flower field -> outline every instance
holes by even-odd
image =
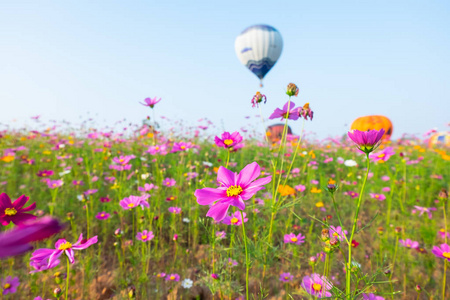
[[[404,136],[398,140],[385,138],[385,130],[343,132],[340,138],[311,141],[304,133],[316,112],[308,104],[296,106],[298,89],[291,83],[287,90],[286,104],[273,112],[268,119],[282,119],[280,139],[269,133],[263,136],[264,123],[256,117],[257,127],[239,132],[211,134],[202,126],[161,130],[152,116],[141,125],[121,129],[61,128],[35,120],[35,128],[5,130],[0,132],[0,260],[0,291],[3,299],[376,299],[450,299],[446,276],[450,256],[447,202],[450,178],[450,151],[443,145],[430,146],[424,136]],[[149,111],[156,110],[160,100],[148,98],[142,103]],[[251,101],[256,110],[268,99],[258,92]],[[297,134],[288,134],[289,126]]]

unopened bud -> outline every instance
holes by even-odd
[[[59,288],[55,288],[53,291],[53,293],[54,297],[59,298],[62,294],[62,290]]]
[[[420,285],[416,285],[415,288],[415,290],[419,293],[423,292],[422,291],[422,289]]]
[[[286,95],[287,94],[289,96],[297,96],[299,92],[299,90],[297,86],[293,83],[289,83],[287,87]]]

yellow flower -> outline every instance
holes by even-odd
[[[296,191],[291,187],[288,185],[280,185],[278,188],[278,192],[279,192],[281,196],[285,196],[294,195]]]
[[[42,152],[44,155],[50,155],[52,152],[48,150],[46,150]]]
[[[15,157],[11,155],[6,155],[8,156],[4,156],[0,159],[5,162],[9,162],[13,161]]]
[[[318,202],[314,205],[319,208],[324,207],[324,203],[321,201]]]
[[[337,182],[331,178],[328,180],[328,184],[334,184]]]
[[[315,187],[313,187],[310,192],[313,193],[321,193],[322,192],[321,189],[319,189]]]

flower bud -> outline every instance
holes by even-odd
[[[448,198],[448,193],[446,189],[445,188],[441,188],[443,189],[439,192],[438,197],[441,200],[447,200]]]
[[[55,288],[53,291],[53,293],[54,297],[59,298],[62,294],[62,290],[59,288]]]
[[[297,96],[299,92],[299,91],[298,87],[294,84],[293,83],[289,83],[287,87],[286,95],[287,94],[289,96]]]
[[[322,230],[321,237],[322,241],[328,241],[329,239],[329,229],[325,228],[323,229]]]
[[[419,293],[423,292],[422,291],[422,289],[420,285],[416,285],[415,288],[415,290]]]
[[[212,273],[211,276],[213,279],[218,280],[219,278],[219,277],[216,273]]]
[[[123,233],[123,231],[119,228],[118,228],[114,231],[114,235],[117,237],[121,237]]]
[[[395,233],[398,235],[402,232],[402,228],[400,227],[396,227],[395,229]]]
[[[318,260],[317,261],[317,257],[313,256],[312,255],[309,259],[309,263],[310,265],[314,265],[316,264]]]

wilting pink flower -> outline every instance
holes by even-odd
[[[306,238],[300,233],[297,235],[293,234],[295,233],[292,233],[284,235],[284,243],[292,243],[298,245],[305,242],[304,239]]]
[[[370,159],[375,162],[386,162],[391,156],[395,154],[395,152],[393,149],[393,147],[387,147],[384,149],[376,153],[371,153],[369,156]]]
[[[148,107],[153,108],[154,106],[155,105],[161,101],[161,98],[157,99],[157,97],[154,97],[153,99],[149,97],[150,98],[145,98],[144,101],[146,103],[140,103],[143,105]]]
[[[42,240],[51,236],[52,235],[57,233],[62,230],[63,226],[58,220],[48,217],[29,221],[20,224],[13,229],[0,233],[0,259],[21,254],[32,249],[31,242]]]
[[[433,207],[425,208],[427,207],[413,206],[419,211],[420,211],[419,217],[420,216],[421,216],[425,213],[427,213],[430,220],[431,218],[432,220],[432,215],[431,211],[436,211],[437,209]],[[415,211],[412,212],[415,213]]]
[[[35,267],[36,271],[41,271],[52,268],[59,264],[59,258],[64,252],[72,265],[75,261],[74,256],[74,250],[81,250],[85,249],[94,244],[98,242],[97,235],[87,240],[83,244],[83,236],[81,233],[76,243],[72,244],[64,239],[59,239],[55,244],[55,249],[42,248],[34,251],[32,255],[30,265]]]
[[[6,276],[2,281],[0,288],[4,289],[3,290],[2,294],[4,295],[17,293],[16,292],[17,290],[17,288],[20,284],[18,277],[11,278],[13,277],[10,276]]]
[[[165,278],[166,281],[174,281],[178,282],[180,280],[180,276],[178,274],[174,273],[175,274],[168,274]]]
[[[370,193],[369,192],[370,197],[374,199],[376,199],[380,201],[384,201],[386,198],[384,194]]]
[[[169,207],[168,211],[171,213],[176,214],[180,214],[181,212],[181,208],[177,207]]]
[[[413,241],[409,239],[404,240],[400,239],[399,242],[401,245],[407,248],[415,249],[419,248],[419,242],[415,241]]]
[[[357,148],[367,154],[373,151],[378,147],[381,142],[381,139],[386,130],[382,129],[380,130],[372,130],[366,131],[352,130],[348,132],[348,136],[357,146]]]
[[[274,119],[279,118],[284,119],[289,118],[287,119],[297,120],[299,117],[298,112],[299,108],[293,108],[295,107],[295,103],[291,101],[288,101],[283,107],[282,109],[276,108],[274,112],[270,115],[269,119]],[[288,112],[288,108],[289,106],[289,110]]]
[[[314,113],[311,109],[308,102],[303,107],[299,107],[298,110],[298,114],[300,118],[302,117],[306,120],[308,120],[308,116],[312,122]]]
[[[431,252],[437,257],[447,259],[447,261],[450,261],[450,246],[447,244],[442,244],[438,247],[439,246],[434,246]]]
[[[63,185],[63,181],[61,179],[59,180],[49,180],[48,179],[47,184],[50,189],[54,189],[62,186]]]
[[[140,205],[143,210],[145,205],[145,207],[149,207],[149,203],[145,200],[149,197],[145,196],[135,196],[131,195],[131,196],[125,198],[119,202],[122,208],[126,210],[134,208]]]
[[[363,300],[385,300],[385,298],[381,296],[378,296],[372,293],[368,294],[362,294],[363,298]]]
[[[10,198],[6,193],[0,194],[0,223],[4,226],[8,225],[11,222],[16,225],[28,220],[36,219],[36,216],[26,212],[30,211],[36,208],[36,202],[33,203],[29,206],[24,208],[24,205],[28,202],[29,198],[24,195],[21,196],[13,202],[12,202]]]
[[[217,135],[215,138],[215,142],[217,146],[225,148],[231,148],[240,143],[243,139],[239,132],[236,131],[231,134],[229,132],[225,132],[221,135],[220,139]]]
[[[142,232],[138,232],[136,236],[136,239],[143,241],[141,242],[146,242],[152,240],[154,237],[154,235],[152,231],[143,230]]]
[[[345,237],[347,233],[348,235],[348,231],[346,230],[343,231],[341,227],[342,226],[333,227],[335,226],[330,226],[329,230],[330,238],[335,237],[339,239],[341,241],[345,240]]]
[[[302,282],[301,287],[309,294],[318,298],[328,297],[332,296],[330,292],[327,292],[332,289],[332,285],[325,276],[322,276],[318,274],[315,273],[310,276],[304,276]]]
[[[261,173],[259,165],[255,162],[253,162],[245,167],[239,174],[237,174],[221,166],[218,171],[217,177],[217,181],[223,185],[218,188],[210,188],[196,189],[195,194],[197,201],[200,205],[212,205],[207,214],[207,216],[214,218],[216,221],[220,221],[224,219],[230,206],[234,206],[241,210],[245,210],[245,200],[248,200],[256,194],[260,190],[264,189],[263,185],[268,184],[271,180],[271,176],[266,177],[264,178],[256,179]]]
[[[240,211],[236,211],[230,216],[226,216],[222,221],[223,224],[229,225],[233,225],[238,226],[242,225],[242,217],[240,213]],[[246,218],[246,213],[243,213],[244,219],[244,223],[248,221],[248,218]]]
[[[265,95],[262,94],[258,91],[253,97],[251,101],[252,105],[252,107],[258,107],[260,103],[264,100],[264,103],[266,103],[267,99]]]
[[[110,216],[110,214],[105,212],[99,212],[96,216],[97,219],[101,220],[105,220],[109,218]]]
[[[280,281],[285,282],[289,282],[293,280],[294,276],[289,273],[281,273],[279,279]]]

